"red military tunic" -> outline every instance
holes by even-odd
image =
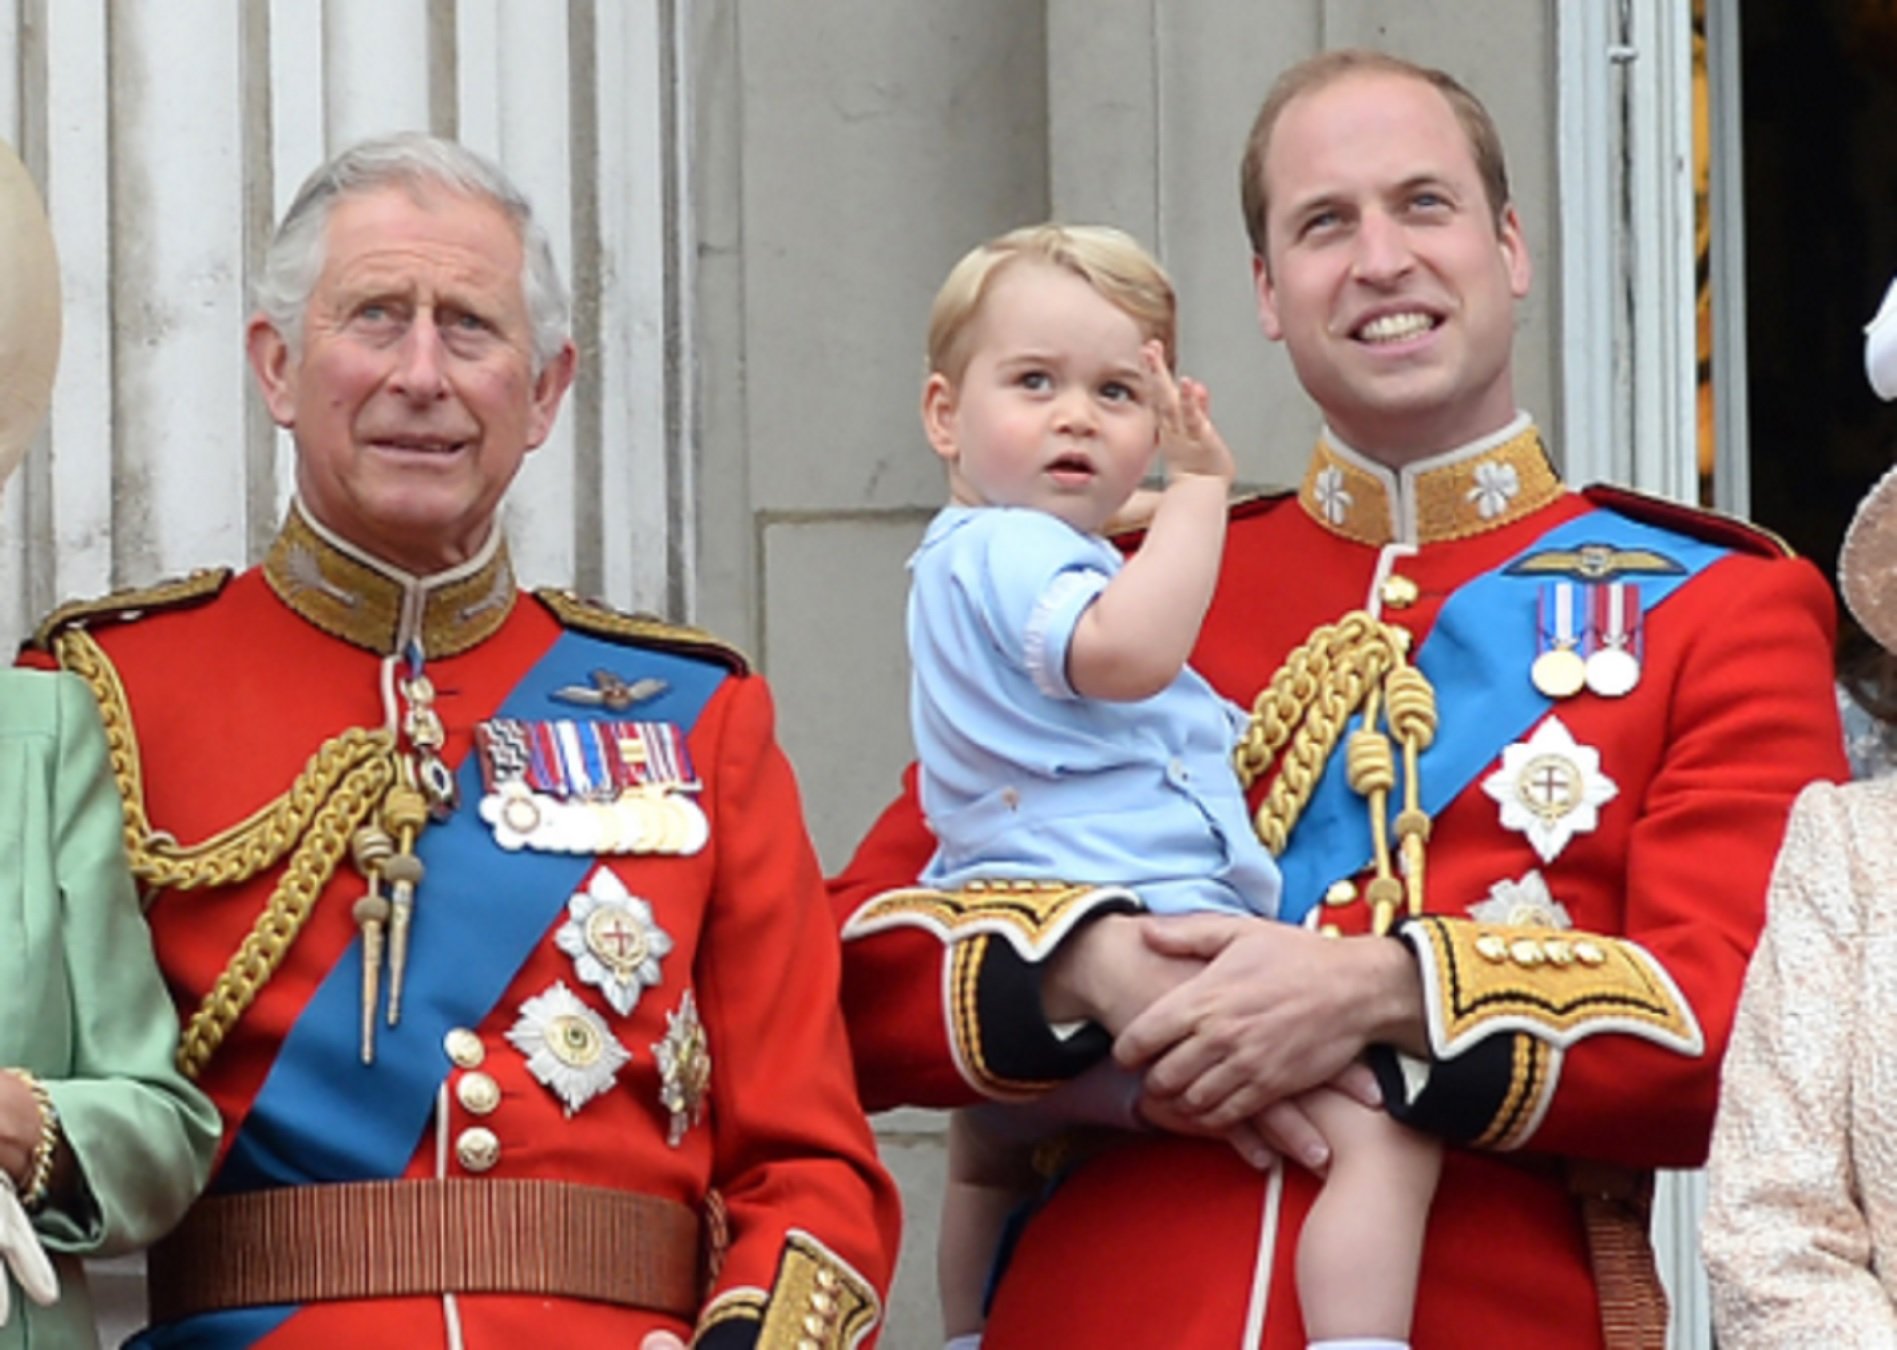
[[[214,579],[121,604],[71,607],[41,630],[68,666],[83,667],[136,757],[115,767],[155,830],[187,845],[210,840],[279,798],[333,736],[388,726],[410,664],[383,656],[419,640],[450,767],[469,759],[475,726],[511,699],[515,715],[545,722],[599,715],[669,724],[641,742],[694,765],[704,832],[692,849],[688,831],[599,858],[508,852],[476,818],[482,785],[469,775],[453,821],[423,829],[404,1012],[393,1029],[381,1017],[392,969],[384,966],[371,1065],[357,1053],[363,962],[353,913],[366,881],[346,856],[325,881],[276,969],[232,1023],[205,1039],[203,1004],[287,873],[281,860],[246,881],[158,889],[149,914],[166,980],[211,1054],[198,1080],[219,1106],[227,1132],[212,1197],[383,1177],[507,1184],[530,1206],[552,1195],[638,1192],[700,1221],[706,1255],[685,1253],[693,1306],[675,1314],[563,1293],[446,1291],[204,1311],[154,1327],[147,1345],[416,1346],[637,1345],[645,1332],[664,1327],[711,1347],[871,1344],[898,1237],[897,1202],[855,1098],[837,1001],[838,959],[790,768],[775,745],[769,692],[734,656],[704,638],[516,591],[503,544],[445,577],[402,580],[293,515],[266,564],[218,587]],[[665,1235],[626,1231],[622,1210],[592,1209],[594,1232],[570,1256],[615,1278]],[[648,697],[616,712],[526,694],[550,684],[595,689],[616,679]],[[153,1259],[153,1306],[167,1308],[169,1270],[185,1280],[210,1246]],[[398,1231],[342,1233],[374,1265],[409,1259]],[[468,1242],[515,1243],[532,1259],[552,1240],[529,1220]],[[315,1236],[265,1257],[287,1266],[317,1262]],[[493,987],[464,1018],[443,1012],[485,979]],[[575,641],[586,657],[565,672],[556,663]],[[553,865],[559,885],[518,869]]]
[[[1420,918],[1399,925],[1423,972],[1433,1057],[1406,1078],[1390,1051],[1372,1055],[1396,1115],[1453,1141],[1430,1219],[1413,1337],[1418,1350],[1479,1346],[1596,1347],[1643,1316],[1597,1284],[1581,1202],[1607,1219],[1603,1257],[1644,1218],[1637,1197],[1651,1168],[1696,1166],[1706,1148],[1722,1049],[1789,804],[1801,784],[1844,773],[1831,679],[1833,602],[1819,573],[1747,527],[1619,494],[1561,489],[1531,427],[1395,472],[1322,444],[1298,497],[1250,503],[1234,510],[1221,578],[1193,663],[1225,694],[1247,705],[1312,630],[1366,607],[1424,644],[1449,597],[1521,557],[1553,579],[1667,568],[1672,554],[1709,556],[1642,623],[1639,685],[1619,698],[1581,691],[1499,741],[1433,816]],[[1290,1258],[1314,1182],[1299,1168],[1261,1179],[1220,1142],[1133,1135],[1080,1161],[1030,1220],[1000,1284],[984,1344],[990,1350],[1069,1345],[1303,1346]],[[1056,942],[1072,910],[1025,918],[1034,896],[919,905],[899,890],[933,848],[909,785],[831,888],[845,936],[845,1003],[865,1102],[946,1104],[1032,1092],[1101,1053],[1099,1030],[1057,1041],[1039,1014],[1035,968],[998,935],[1015,926]],[[1555,530],[1623,529],[1629,515],[1664,524],[1660,560],[1625,553],[1606,564],[1540,545]],[[1443,741],[1481,727],[1491,704],[1530,679],[1528,657],[1494,674],[1494,687],[1437,687]],[[1523,795],[1540,790],[1526,745],[1532,728],[1574,796],[1553,806],[1538,850]],[[1347,878],[1361,896],[1363,856],[1287,876],[1288,905]],[[1523,632],[1534,654],[1534,599],[1476,611],[1477,625]],[[1362,901],[1317,910],[1346,934],[1369,931]]]

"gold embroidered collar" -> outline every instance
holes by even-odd
[[[1538,432],[1525,413],[1499,432],[1471,444],[1393,470],[1337,442],[1327,430],[1320,439],[1298,494],[1304,510],[1325,529],[1374,548],[1393,543],[1421,544],[1467,537],[1509,524],[1552,502],[1563,491]]]
[[[384,656],[403,652],[412,640],[420,639],[425,658],[438,658],[467,650],[500,629],[518,596],[508,553],[498,525],[475,556],[454,568],[426,577],[416,577],[369,555],[312,520],[295,500],[262,566],[270,588],[295,612],[325,632]]]

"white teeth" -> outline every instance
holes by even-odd
[[[1420,311],[1380,316],[1365,324],[1359,331],[1359,336],[1364,340],[1372,342],[1394,341],[1413,336],[1428,330],[1432,325],[1432,320]]]

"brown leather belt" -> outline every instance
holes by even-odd
[[[148,1298],[155,1323],[218,1309],[287,1303],[465,1292],[501,1292],[579,1298],[653,1309],[690,1321],[699,1307],[699,1220],[693,1209],[672,1200],[605,1188],[541,1180],[457,1178],[437,1181],[398,1180],[300,1186],[202,1198],[148,1259]]]

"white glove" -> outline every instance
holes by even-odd
[[[1879,397],[1886,400],[1897,399],[1897,280],[1893,280],[1876,315],[1866,327],[1865,364],[1870,384]]]
[[[50,1306],[59,1296],[58,1279],[51,1263],[19,1200],[13,1178],[0,1171],[0,1255],[27,1296],[41,1306]],[[10,1298],[5,1281],[0,1279],[0,1326],[11,1316]]]

